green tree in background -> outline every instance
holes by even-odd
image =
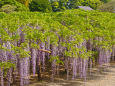
[[[59,11],[60,11],[59,4],[59,2],[57,1],[52,1],[51,3],[52,9],[54,12]]]
[[[12,9],[12,7],[15,7],[15,10],[14,11],[27,11],[30,10],[24,6],[24,5],[18,2],[16,0],[0,0],[0,10],[2,8],[3,11],[4,9],[9,9],[10,10],[10,7]],[[4,5],[6,5],[5,7]],[[8,6],[7,5],[8,5]],[[4,7],[3,6],[4,6]]]
[[[94,9],[95,9],[99,8],[102,4],[107,2],[111,0],[0,0],[0,9],[1,9],[0,11],[6,12],[17,11],[28,11],[30,8],[30,11],[36,11],[45,12],[49,12],[54,11],[52,12],[62,11],[68,9],[72,9],[77,7],[78,6],[88,6]],[[2,7],[3,6],[5,7]]]
[[[8,4],[3,6],[2,7],[0,10],[1,12],[10,13],[15,11],[16,7],[15,6],[9,5]]]
[[[59,11],[65,10],[66,9],[68,5],[67,4],[68,0],[59,0],[55,1],[51,1],[52,9],[54,12]]]
[[[100,0],[105,3],[106,3],[112,0]]]
[[[29,6],[29,3],[33,0],[16,0],[19,2],[23,4],[27,7]]]
[[[50,4],[49,0],[34,0],[30,3],[29,7],[31,12],[32,11],[35,11],[48,12],[52,11],[51,2]]]
[[[76,8],[78,6],[89,6],[94,9],[98,9],[96,8],[98,7],[103,3],[99,0],[70,0],[70,6],[68,7],[72,8]]]
[[[59,3],[60,9],[65,10],[68,6],[67,2],[70,0],[59,0]]]

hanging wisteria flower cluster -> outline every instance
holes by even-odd
[[[46,65],[50,65],[49,67],[51,70],[51,80],[54,81],[55,79],[55,75],[59,75],[60,73],[60,65],[62,66],[65,71],[67,75],[67,80],[71,79],[70,78],[70,75],[72,75],[72,79],[75,79],[78,75],[78,77],[86,79],[88,67],[89,68],[91,69],[97,62],[101,67],[103,64],[109,64],[111,60],[114,60],[115,54],[115,14],[111,13],[104,13],[95,11],[91,11],[71,10],[67,10],[67,11],[55,13],[50,13],[26,12],[12,13],[10,14],[0,13],[0,74],[1,86],[11,86],[18,76],[20,80],[20,86],[28,85],[29,83],[30,75],[36,76],[37,73],[38,75],[38,80],[42,79],[41,73],[47,71]],[[8,83],[3,83],[6,82]]]

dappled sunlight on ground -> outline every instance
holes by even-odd
[[[50,82],[50,80],[44,81],[42,81],[38,83],[38,82],[30,84],[29,86],[115,86],[115,64],[112,64],[112,65],[108,67],[94,68],[91,70],[91,73],[87,75],[87,79],[85,82],[83,79],[79,79],[71,80],[73,79],[67,80],[66,79],[65,80],[66,74],[65,77],[61,78],[55,78],[55,81],[54,82]]]

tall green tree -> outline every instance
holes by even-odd
[[[51,2],[50,4],[49,0],[33,0],[30,4],[29,8],[30,8],[31,11],[35,11],[48,12],[52,11]]]
[[[23,3],[27,8],[29,5],[29,3],[33,0],[16,0],[21,3]]]

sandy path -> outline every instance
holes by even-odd
[[[104,71],[102,73],[104,74],[98,74],[97,76],[101,77],[95,80],[91,80],[87,82],[83,85],[79,85],[82,86],[115,86],[115,65],[113,66],[112,66],[108,68]]]
[[[87,81],[86,82],[82,82],[84,81],[80,79],[72,80],[66,81],[68,80],[61,79],[56,83],[50,83],[46,82],[40,83],[35,83],[32,85],[29,86],[115,86],[115,64],[107,68],[101,68],[101,72],[99,68],[93,68],[92,70],[92,74],[87,77]]]

